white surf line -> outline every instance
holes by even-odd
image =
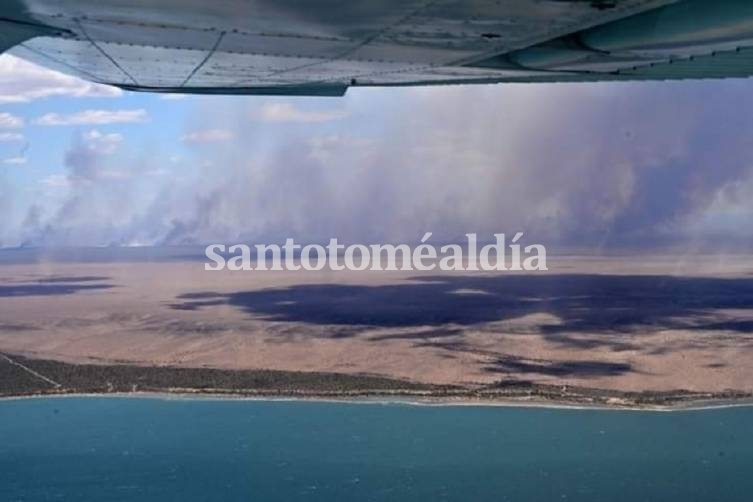
[[[4,359],[9,363],[16,366],[38,378],[52,385],[57,388],[63,387],[61,386],[63,385],[47,377],[24,365],[12,359],[8,356],[6,354],[0,353],[0,356]]]

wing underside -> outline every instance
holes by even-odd
[[[11,0],[0,4],[0,50],[89,80],[133,90],[164,92],[340,96],[351,86],[390,86],[512,82],[560,82],[735,77],[753,75],[753,2],[746,0],[436,0],[214,0],[95,0]]]

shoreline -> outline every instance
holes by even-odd
[[[408,394],[365,394],[356,396],[306,395],[221,392],[192,392],[181,390],[176,391],[98,392],[70,392],[0,395],[0,403],[9,401],[45,399],[93,398],[175,400],[223,401],[296,402],[326,403],[356,405],[395,405],[437,407],[486,407],[610,411],[663,412],[704,411],[730,408],[753,407],[753,396],[735,400],[725,399],[692,400],[666,405],[634,405],[576,402],[535,399],[451,397],[429,396],[424,397]]]
[[[15,399],[76,396],[81,397],[118,397],[176,399],[202,399],[335,402],[352,403],[400,404],[430,406],[491,406],[653,411],[673,411],[753,405],[753,392],[730,389],[719,392],[704,392],[679,389],[670,391],[626,391],[559,384],[551,384],[519,379],[503,379],[488,385],[458,386],[426,384],[376,375],[268,370],[259,369],[235,370],[162,366],[75,364],[52,360],[30,358],[14,354],[0,353],[0,400]]]

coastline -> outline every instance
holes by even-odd
[[[516,379],[504,379],[488,385],[454,386],[426,384],[376,375],[266,370],[235,370],[160,366],[75,364],[52,360],[30,358],[14,354],[0,353],[0,400],[73,396],[82,397],[120,397],[174,399],[201,399],[334,402],[366,404],[400,404],[430,406],[490,406],[653,411],[673,411],[753,405],[753,393],[734,389],[717,392],[707,392],[684,390],[662,391],[625,391],[560,384],[556,385]]]
[[[691,400],[665,405],[637,405],[594,403],[518,398],[484,398],[428,396],[424,397],[408,394],[366,394],[355,396],[269,394],[263,393],[194,392],[180,390],[173,391],[101,392],[70,392],[6,395],[0,395],[0,402],[38,399],[96,398],[174,400],[231,401],[288,402],[303,402],[360,405],[398,405],[432,407],[487,407],[611,411],[666,412],[705,411],[719,409],[746,407],[753,407],[753,396],[737,399],[713,399]]]

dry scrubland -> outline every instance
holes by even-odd
[[[148,263],[56,263],[0,266],[0,352],[77,363],[131,363],[145,365],[255,370],[309,371],[376,375],[427,384],[479,386],[506,379],[627,391],[682,389],[715,392],[730,389],[753,392],[753,260],[741,257],[627,257],[595,258],[549,257],[550,272],[524,275],[511,273],[323,272],[204,272],[201,260]]]

